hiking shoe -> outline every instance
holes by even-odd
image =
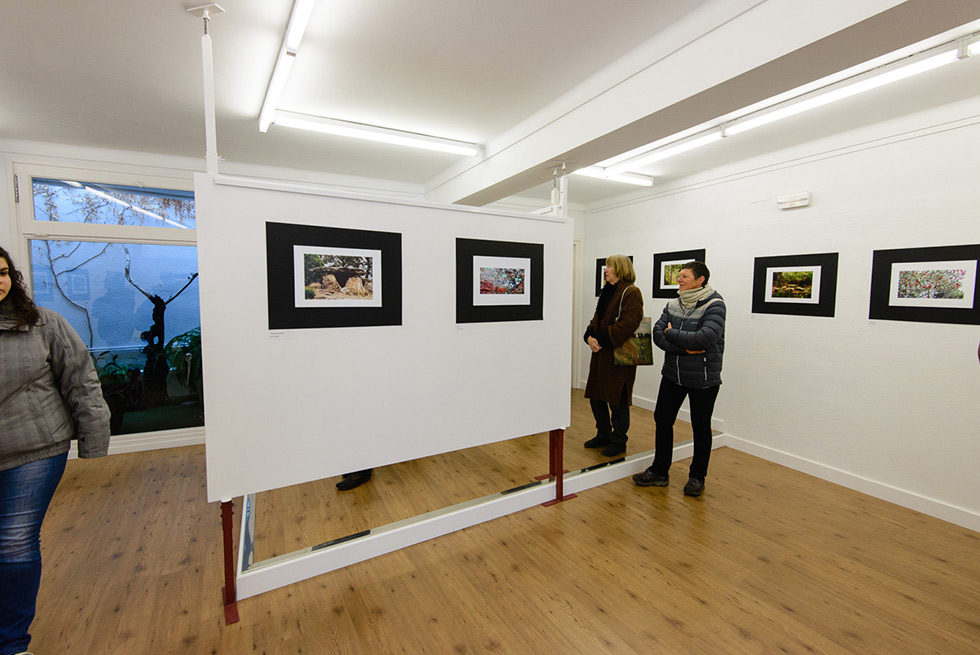
[[[669,475],[659,475],[654,473],[651,468],[648,468],[641,473],[632,475],[632,478],[636,485],[641,486],[668,486],[669,482]]]
[[[704,489],[704,481],[691,477],[686,484],[683,490],[685,496],[697,497],[701,495]]]

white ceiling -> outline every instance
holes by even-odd
[[[854,26],[842,18],[819,35],[742,33],[739,50],[708,66],[693,68],[672,86],[649,90],[638,106],[602,105],[679,52],[795,11],[808,22],[821,22],[804,14],[810,3],[764,0],[319,0],[279,108],[485,144],[487,156],[479,160],[273,127],[260,134],[257,118],[290,12],[292,0],[218,0],[226,12],[212,18],[218,151],[229,163],[283,167],[327,174],[373,178],[443,189],[435,199],[482,204],[516,194],[547,199],[552,159],[572,160],[571,168],[587,165],[691,125],[802,83],[980,18],[977,0],[864,0],[874,11],[854,11]],[[201,49],[202,21],[185,10],[203,2],[172,0],[4,0],[0,10],[0,139],[46,142],[202,158],[205,152]],[[735,143],[735,139],[646,170],[662,183],[719,164],[980,93],[979,65],[969,60],[888,91],[763,130]],[[634,187],[575,176],[569,188],[572,202],[586,203],[633,191]],[[570,117],[588,128],[568,127]]]

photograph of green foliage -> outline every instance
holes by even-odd
[[[753,286],[752,313],[758,313],[833,317],[835,313],[838,253],[822,253],[817,254],[793,255],[755,258]]]

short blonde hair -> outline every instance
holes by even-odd
[[[634,283],[636,279],[636,275],[630,258],[621,254],[615,254],[606,258],[605,266],[610,267],[618,279],[624,280],[630,283]]]

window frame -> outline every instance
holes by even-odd
[[[14,200],[14,231],[15,243],[11,249],[21,270],[25,272],[25,282],[33,295],[33,276],[28,274],[33,268],[30,244],[32,240],[52,240],[129,243],[153,245],[197,246],[196,230],[145,226],[128,226],[36,220],[34,212],[33,182],[35,178],[68,180],[96,184],[108,184],[187,191],[194,191],[193,180],[189,178],[108,170],[100,170],[59,165],[13,163],[15,189]],[[114,435],[110,445],[110,454],[199,444],[204,443],[204,426]]]
[[[30,265],[27,241],[32,239],[49,240],[102,241],[168,245],[197,245],[196,230],[158,227],[109,225],[36,220],[34,213],[33,182],[34,178],[49,179],[65,179],[96,184],[112,184],[189,191],[193,191],[193,180],[169,177],[106,172],[53,166],[14,164],[14,172],[17,188],[16,194],[18,242],[21,248],[20,259]]]

